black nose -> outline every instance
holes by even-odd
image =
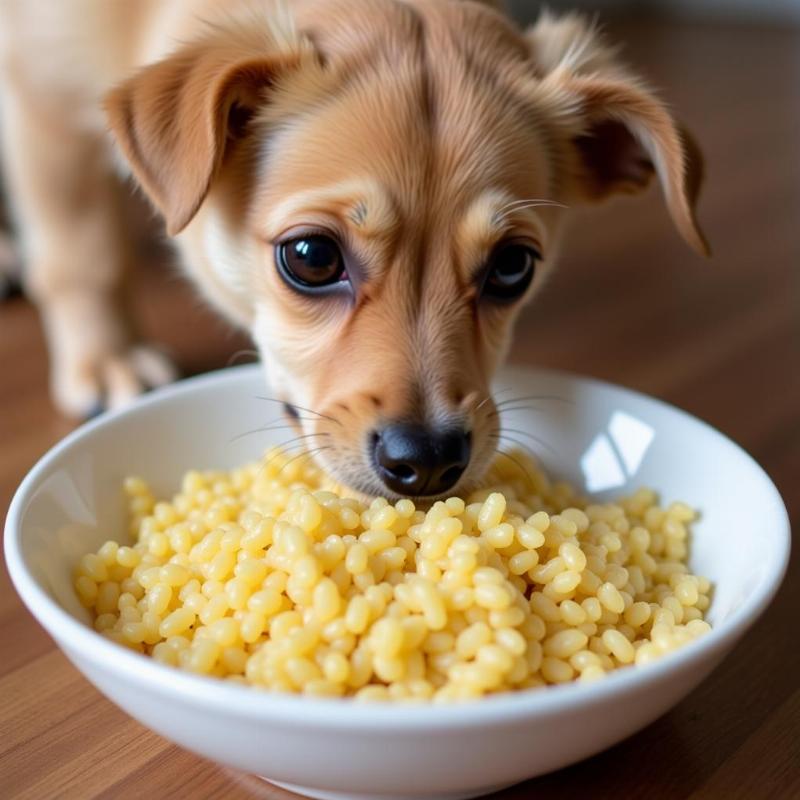
[[[414,496],[440,495],[453,487],[458,481],[469,463],[471,446],[470,433],[459,428],[450,428],[438,431],[419,425],[400,423],[387,426],[374,434],[374,448],[373,452],[376,470],[384,484],[395,493]]]

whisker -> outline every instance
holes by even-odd
[[[513,406],[508,406],[500,404],[492,411],[488,413],[488,418],[495,416],[499,417],[503,414],[518,411],[529,411],[538,414],[543,414],[550,413],[550,411],[537,406],[529,404]],[[563,400],[564,403],[574,405],[574,401],[568,400]],[[560,398],[551,398],[555,400]]]
[[[515,448],[523,450],[538,461],[541,459],[540,455],[533,450],[531,446],[521,441],[509,436],[499,434],[490,437],[499,441],[503,441],[512,444]]]
[[[313,433],[300,435],[278,445],[279,453],[277,453],[275,457],[279,456],[281,451],[284,452],[290,449],[293,449],[299,446],[305,446],[305,440],[321,436],[329,436],[330,434],[322,432],[320,433]]]
[[[260,354],[258,351],[251,349],[242,349],[232,354],[225,365],[229,367],[236,363],[239,358],[246,357],[250,357],[258,360]]]
[[[280,425],[266,426],[262,428],[255,428],[254,430],[245,432],[233,437],[230,441],[232,443],[247,436],[252,436],[258,433],[268,433],[271,431],[277,431],[294,430],[294,425],[288,424],[286,425]],[[323,430],[318,433],[311,433],[307,434],[308,437],[315,436],[331,436]],[[276,445],[283,448],[286,445]],[[306,436],[299,437],[303,440]],[[290,439],[289,441],[294,441]]]
[[[306,442],[301,440],[312,436],[327,435],[331,434],[311,434],[305,437],[298,437],[289,440],[276,446],[277,451],[268,459],[261,461],[257,471],[256,477],[260,477],[264,470],[277,459],[298,448],[301,450],[298,455],[302,455],[307,452],[306,447]],[[325,447],[325,449],[333,449],[332,445]]]
[[[322,446],[324,447],[315,448],[311,450],[305,450],[294,456],[285,463],[281,468],[278,473],[279,476],[287,466],[302,457],[311,458],[315,455],[324,450],[333,449],[333,446]]]
[[[478,404],[474,410],[474,413],[477,413],[485,404],[491,400],[492,400],[492,395],[490,394],[483,400]]]
[[[323,414],[312,409],[306,408],[280,399],[256,395],[255,398],[264,401],[278,403],[288,407],[312,414],[320,418],[328,420],[337,424],[342,425],[341,422],[333,417]]]
[[[514,406],[496,410],[490,413],[489,417],[494,416],[500,417],[503,413],[519,411],[529,411],[535,413],[546,413],[541,409],[537,408],[534,406],[526,405],[524,406]]]
[[[274,424],[285,420],[284,416],[270,421],[263,426],[252,430],[241,433],[233,437],[230,441],[231,443],[247,436],[259,433],[287,429],[293,429],[294,425],[290,423],[279,425]]]
[[[530,447],[522,442],[510,437],[500,436],[496,436],[497,442],[496,452],[506,452],[500,449],[500,445],[503,444],[510,447],[511,450],[523,451],[530,458],[536,463],[540,464],[544,463],[546,459],[539,453],[535,451]],[[518,462],[518,467],[523,468],[522,464]],[[530,479],[531,475],[525,470],[526,473]]]
[[[304,440],[313,436],[317,436],[322,434],[312,434],[305,437],[297,437],[286,442],[276,446],[277,452],[262,463],[259,472],[268,466],[280,457],[288,454],[299,448],[300,452],[306,452],[307,442]]]
[[[555,456],[556,452],[552,445],[551,445],[544,440],[529,432],[518,429],[506,428],[501,428],[501,434],[505,434],[505,432],[515,433],[529,438],[547,450],[551,455]],[[506,437],[512,441],[517,441],[512,437]]]
[[[497,404],[497,407],[500,408],[510,403],[530,401],[547,401],[560,402],[570,404],[574,404],[574,401],[568,398],[555,395],[532,395],[530,396],[526,396],[507,399]]]
[[[506,206],[501,213],[506,214],[527,208],[538,207],[555,207],[565,209],[570,208],[567,205],[556,201],[531,201],[519,200],[521,201],[516,201]]]
[[[499,213],[502,213],[508,209],[518,206],[531,204],[532,205],[567,207],[564,203],[546,198],[518,198],[507,203],[499,209]]]
[[[546,414],[550,412],[532,405],[524,405],[522,406],[515,406],[503,408],[489,413],[488,416],[490,419],[493,415],[499,418],[503,415],[501,414],[522,411],[526,411],[538,414]]]
[[[473,413],[477,412],[482,407],[489,401],[494,399],[496,396],[512,390],[513,387],[505,387],[507,388],[500,389],[492,393],[488,394],[486,398],[479,403],[475,408]]]
[[[527,208],[540,207],[553,207],[565,209],[570,208],[566,204],[556,201],[545,199],[520,199],[509,202],[498,210],[494,215],[495,221],[500,221],[516,211],[520,211]]]
[[[507,452],[503,450],[497,449],[496,451],[497,455],[502,456],[508,459],[517,466],[517,467],[527,478],[533,484],[533,478],[529,472],[522,463],[512,456]]]

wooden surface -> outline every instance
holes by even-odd
[[[783,493],[795,528],[800,520],[800,80],[800,34],[790,32],[688,27],[640,23],[619,27],[631,58],[645,68],[698,137],[706,152],[709,176],[700,212],[716,254],[711,264],[692,256],[673,233],[655,192],[641,202],[625,201],[574,222],[559,275],[521,323],[511,360],[588,373],[660,396],[711,422],[746,447],[764,466]],[[796,615],[800,606],[800,572],[795,554],[785,585],[769,611],[719,670],[677,708],[635,737],[588,761],[496,795],[494,799],[607,797],[630,798],[800,798],[800,650]],[[4,571],[0,577],[0,798],[288,798],[292,795],[201,760],[147,731],[106,701],[74,670],[20,604]],[[15,487],[33,462],[71,426],[55,416],[47,400],[45,353],[35,313],[21,298],[0,305],[0,509],[5,509]],[[199,308],[199,302],[166,268],[151,266],[138,276],[138,300],[146,332],[169,346],[187,373],[225,365],[236,351],[248,345]]]

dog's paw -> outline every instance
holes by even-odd
[[[150,389],[170,383],[178,377],[177,371],[169,359],[155,348],[142,344],[136,344],[119,352],[98,353],[91,359],[80,359],[70,360],[55,366],[51,376],[51,387],[54,403],[63,414],[73,418],[84,419],[94,416],[104,410],[118,409],[130,403],[136,396]]]

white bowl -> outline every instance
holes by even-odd
[[[503,397],[537,395],[536,409],[515,411],[508,415],[507,426],[533,431],[554,449],[542,458],[547,469],[606,497],[646,484],[658,489],[666,501],[681,499],[702,510],[692,539],[691,567],[714,581],[710,634],[648,667],[623,669],[594,684],[563,686],[505,695],[452,706],[359,705],[345,700],[316,700],[270,694],[180,672],[111,643],[94,632],[72,589],[71,570],[79,556],[125,530],[120,481],[131,472],[149,477],[159,493],[172,494],[182,473],[190,467],[231,467],[259,455],[277,434],[236,435],[260,427],[275,409],[257,397],[265,391],[258,366],[230,370],[190,380],[149,395],[125,412],[107,415],[75,431],[40,460],[17,490],[6,521],[5,550],[11,577],[26,605],[83,674],[105,695],[145,725],[194,752],[319,799],[470,798],[564,766],[611,746],[659,717],[705,678],[767,607],[784,574],[789,552],[789,521],[778,492],[762,469],[740,448],[711,427],[659,401],[597,381],[549,371],[508,369],[496,384],[514,389]]]

